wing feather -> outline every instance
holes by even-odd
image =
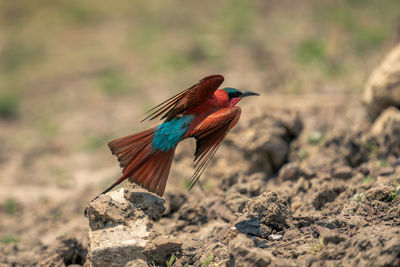
[[[169,120],[176,116],[180,115],[188,109],[192,107],[196,106],[206,101],[212,97],[214,93],[222,83],[224,80],[224,76],[217,74],[207,76],[199,81],[198,83],[176,95],[170,98],[158,105],[151,109],[145,113],[146,117],[141,121],[148,120],[146,119],[152,120],[162,115],[161,119],[167,118]]]
[[[191,132],[190,136],[196,138],[195,165],[195,171],[190,180],[189,189],[190,190],[198,180],[210,162],[212,158],[218,149],[222,141],[232,127],[234,127],[240,118],[241,111],[239,107],[228,107],[230,108],[225,108],[213,113],[204,120],[195,128]]]

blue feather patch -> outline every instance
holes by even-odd
[[[167,151],[176,146],[176,145],[180,140],[186,133],[188,129],[194,118],[194,115],[186,115],[184,116],[175,118],[158,126],[156,130],[152,145],[155,148],[163,151]]]

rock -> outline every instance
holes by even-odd
[[[152,219],[159,219],[164,209],[163,205],[164,201],[157,196],[146,192],[136,191],[128,184],[126,187],[106,194],[91,202],[86,210],[90,228],[89,233],[89,242],[90,246],[88,254],[88,259],[91,267],[114,266],[123,266],[133,261],[142,260],[138,262],[147,261],[143,252],[149,240],[150,233],[152,226]]]
[[[254,235],[266,238],[271,234],[272,230],[280,231],[284,229],[287,229],[293,226],[291,212],[286,201],[278,197],[276,193],[272,192],[265,192],[260,195],[247,201],[240,216],[234,221],[234,225],[240,232]]]
[[[104,195],[100,195],[96,200],[91,202],[88,206],[85,211],[85,215],[87,216],[89,221],[89,225],[92,230],[101,229],[109,226],[111,227],[116,225],[125,223],[125,218],[130,216],[129,211],[127,212],[129,204],[122,198],[120,199],[116,198],[123,195],[114,192]],[[113,196],[114,198],[110,197]]]
[[[344,179],[348,179],[352,177],[352,168],[348,166],[341,166],[333,169],[332,174],[334,178]]]
[[[169,260],[172,254],[173,254],[180,250],[182,246],[182,243],[163,236],[158,236],[158,237],[154,239],[147,243],[143,251],[143,253],[146,257],[148,261],[157,265],[161,265],[165,264],[165,262]]]
[[[289,163],[287,164],[286,164],[280,169],[279,174],[279,179],[283,181],[290,180],[296,180],[300,178],[300,177],[309,178],[313,175],[309,172],[304,171],[299,165],[298,163]]]
[[[345,186],[338,186],[334,187],[331,187],[323,189],[316,193],[315,194],[312,201],[312,204],[316,210],[319,210],[324,207],[326,203],[331,202],[335,200],[337,196],[345,190]]]
[[[379,66],[372,73],[367,82],[363,93],[362,100],[367,109],[368,113],[372,119],[376,118],[384,109],[390,106],[395,106],[400,107],[400,43],[390,52]]]
[[[379,187],[375,187],[368,190],[362,197],[362,201],[366,203],[372,203],[372,202],[377,200],[380,201],[387,201],[393,189],[392,187],[388,186],[381,186]]]
[[[54,245],[50,246],[46,251],[41,257],[42,259],[40,260],[38,265],[43,267],[48,266],[70,266],[78,264],[83,264],[86,256],[87,251],[83,247],[81,243],[75,238],[65,238],[61,237],[63,238],[58,238]]]
[[[129,202],[133,204],[134,208],[142,211],[146,214],[150,216],[152,220],[156,221],[160,219],[165,210],[164,204],[165,200],[159,197],[158,197],[153,194],[148,192],[143,189],[135,188],[133,184],[127,184],[124,192],[124,196]]]

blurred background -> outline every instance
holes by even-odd
[[[256,1],[234,0],[192,2],[172,0],[159,1],[51,0],[36,1],[26,0],[0,1],[0,246],[17,243],[26,246],[50,243],[58,236],[72,233],[87,236],[87,221],[81,214],[90,199],[107,187],[120,173],[117,161],[108,150],[107,144],[110,140],[150,127],[151,123],[138,124],[139,118],[145,111],[174,94],[192,85],[207,74],[218,73],[225,75],[225,86],[254,90],[263,94],[258,105],[268,105],[271,98],[281,96],[280,106],[285,107],[286,96],[300,106],[302,100],[321,95],[328,103],[336,98],[350,98],[361,94],[366,78],[387,52],[399,40],[400,24],[400,6],[398,0],[312,0],[296,1],[282,0]]]

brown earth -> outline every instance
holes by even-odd
[[[171,238],[182,245],[166,252],[159,249],[157,242],[166,242],[153,237],[155,246],[147,260],[162,266],[173,254],[177,257],[174,266],[198,266],[208,261],[218,265],[237,266],[312,266],[395,266],[399,263],[400,251],[400,202],[395,192],[395,178],[400,176],[399,149],[396,128],[385,127],[377,130],[378,121],[370,127],[362,108],[357,105],[347,105],[348,109],[333,113],[332,107],[314,107],[296,112],[282,110],[275,106],[274,113],[254,112],[249,108],[240,125],[230,134],[206,175],[214,178],[198,185],[188,194],[180,184],[166,192],[165,212],[162,217],[151,225],[159,235]],[[74,219],[65,219],[65,223],[82,222],[77,229],[50,246],[36,243],[2,246],[3,264],[27,265],[51,262],[84,264],[87,246],[86,235],[87,223],[81,214]],[[346,112],[351,113],[354,129],[337,126],[336,131],[325,136],[303,136],[310,124],[331,128],[330,123],[339,120],[325,121],[330,116],[342,116]],[[191,153],[190,143],[186,143],[178,153],[173,175],[185,167]],[[37,219],[23,222],[31,225],[32,235],[48,232],[47,228],[57,225],[44,217],[41,224]],[[122,222],[132,214],[114,217],[102,217],[106,222],[118,218]],[[389,108],[388,113],[399,114],[397,110]],[[290,99],[271,97],[289,103]],[[313,111],[314,116],[306,115]]]

